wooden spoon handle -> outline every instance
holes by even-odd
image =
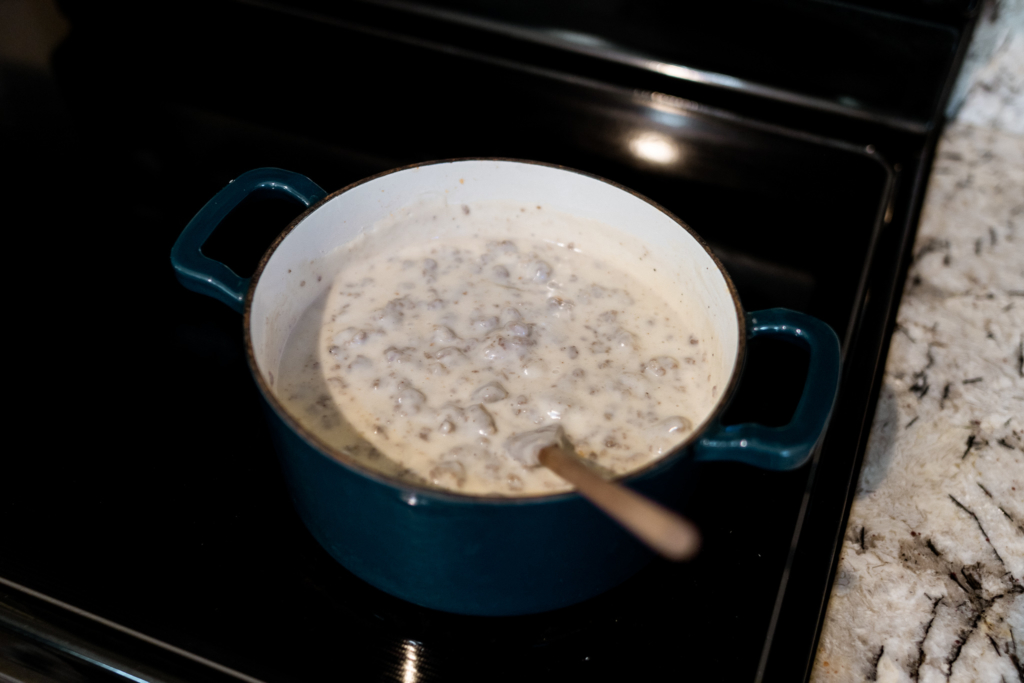
[[[678,561],[692,558],[700,547],[700,534],[695,525],[677,514],[623,486],[608,482],[593,473],[576,458],[566,453],[557,446],[549,446],[540,451],[538,457],[541,464],[576,486],[579,493],[619,523],[654,550],[666,558]]]

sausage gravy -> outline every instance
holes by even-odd
[[[536,463],[536,450],[550,442],[553,425],[561,425],[580,455],[609,477],[634,471],[674,449],[708,416],[724,383],[719,346],[702,306],[657,275],[657,259],[606,226],[541,207],[495,202],[449,207],[443,201],[412,207],[379,224],[353,242],[331,286],[298,322],[284,351],[275,391],[292,414],[327,444],[385,474],[466,494],[520,496],[570,490],[569,484]]]

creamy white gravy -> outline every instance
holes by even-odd
[[[622,474],[642,467],[679,445],[712,410],[721,384],[719,346],[702,307],[658,275],[650,256],[605,225],[538,207],[491,202],[470,206],[448,206],[438,202],[410,208],[384,222],[346,248],[352,252],[329,289],[303,316],[286,345],[275,391],[293,414],[325,443],[388,475],[470,494],[531,495],[571,489],[570,485],[535,462],[536,451],[559,424],[582,457],[607,474]]]

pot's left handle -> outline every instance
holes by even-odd
[[[240,277],[227,266],[204,255],[201,248],[218,226],[240,203],[254,191],[265,191],[284,199],[293,200],[308,208],[325,197],[327,193],[315,183],[303,175],[277,168],[259,168],[242,174],[217,193],[191,220],[177,239],[171,251],[171,261],[179,282],[188,289],[216,298],[240,314],[251,279]]]

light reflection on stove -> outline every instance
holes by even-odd
[[[421,676],[419,668],[420,663],[419,657],[422,646],[418,641],[407,640],[403,642],[404,659],[402,671],[403,676],[402,683],[419,683]]]
[[[692,122],[691,118],[676,111],[667,110],[661,106],[653,106],[646,112],[648,117],[654,122],[663,126],[674,128],[681,128],[686,126]]]
[[[629,140],[628,145],[631,152],[637,157],[646,162],[664,165],[673,164],[679,161],[681,156],[680,149],[677,142],[673,138],[654,131],[643,131],[633,135]]]

